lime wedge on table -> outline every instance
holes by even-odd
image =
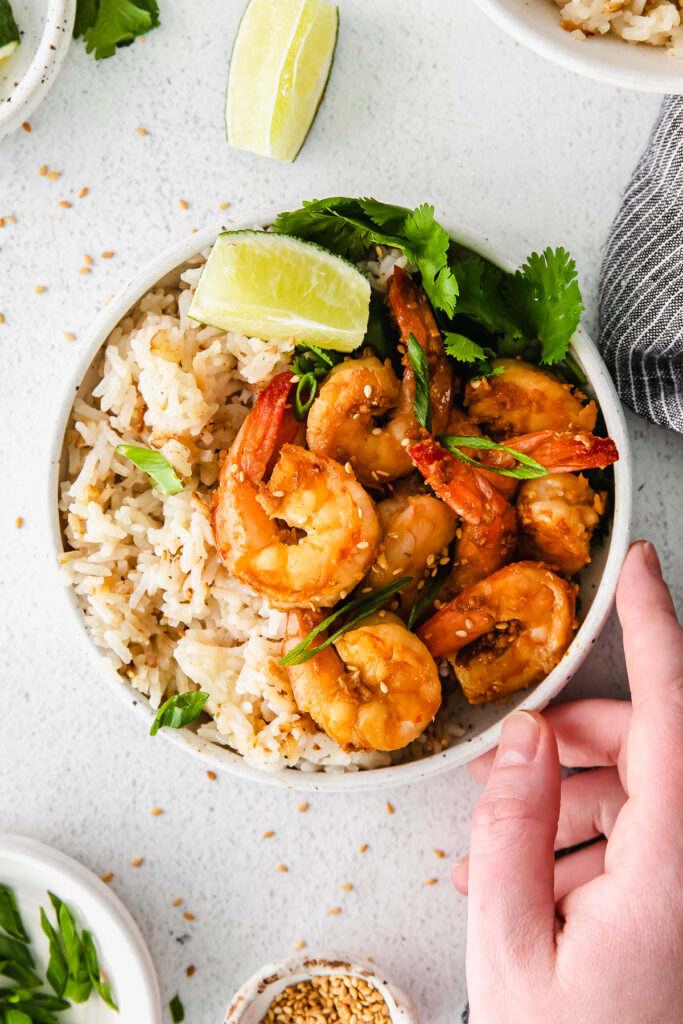
[[[8,0],[0,0],[0,67],[11,55],[19,44],[19,31]]]
[[[324,93],[334,57],[338,27],[338,7],[321,0],[250,0],[244,12],[233,48],[226,101],[226,123],[228,140],[234,147],[287,162],[295,159],[309,131]]]
[[[370,286],[367,280],[351,263],[313,244],[289,236],[256,231],[223,232],[216,240],[202,274],[189,311],[190,317],[212,326],[272,341],[286,342],[293,337],[297,343],[313,343],[323,348],[351,351],[362,343],[367,327],[369,312]]]

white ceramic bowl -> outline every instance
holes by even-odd
[[[49,90],[65,57],[72,35],[77,0],[12,0],[12,7],[20,32],[21,44],[0,70],[0,139],[12,131],[27,119]]]
[[[376,987],[387,1003],[392,1024],[419,1024],[417,1012],[410,998],[388,976],[384,971],[345,953],[327,952],[320,954],[303,954],[276,960],[266,965],[245,982],[234,996],[227,1011],[224,1024],[260,1024],[272,1000],[290,985],[302,983],[314,976],[349,976],[360,978]]]
[[[664,94],[683,94],[683,61],[666,55],[665,48],[642,44],[631,44],[612,33],[580,40],[560,27],[559,9],[551,0],[473,0],[495,22],[517,40],[551,61],[577,73],[617,86]]]
[[[609,435],[614,439],[621,457],[615,465],[615,510],[609,539],[595,550],[592,563],[582,572],[580,627],[566,654],[545,680],[531,690],[520,692],[506,704],[471,707],[463,698],[457,714],[466,731],[464,736],[443,752],[415,761],[383,768],[342,773],[304,772],[294,768],[267,773],[249,765],[239,754],[200,738],[191,728],[161,730],[160,735],[201,757],[208,768],[225,770],[250,779],[300,790],[374,789],[425,778],[462,764],[496,746],[503,717],[514,708],[543,709],[573,676],[595,642],[607,618],[613,602],[617,580],[628,545],[631,507],[631,449],[621,406],[607,370],[592,340],[579,328],[573,342],[573,354],[591,382],[591,390],[602,410]],[[81,358],[64,393],[58,414],[51,421],[56,423],[48,482],[48,511],[55,567],[64,549],[58,506],[58,487],[64,465],[63,454],[64,436],[76,393],[82,388],[85,394],[96,383],[89,372],[109,333],[151,287],[174,280],[187,259],[212,244],[220,228],[208,227],[164,253],[139,275],[107,306],[92,329]],[[108,657],[92,643],[72,589],[61,585],[86,656],[97,664],[105,680],[150,725],[155,713],[146,699],[119,676]],[[521,263],[487,239],[463,226],[443,223],[455,240],[505,269],[514,270]],[[229,223],[229,228],[271,222],[277,210],[242,219],[240,224]]]

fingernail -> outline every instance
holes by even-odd
[[[517,711],[510,714],[504,721],[495,762],[495,767],[502,767],[526,765],[533,761],[539,744],[540,736],[540,728],[536,718],[524,711]]]
[[[660,578],[662,575],[661,564],[655,546],[649,541],[645,541],[642,546],[643,556],[647,567],[651,574]]]
[[[465,866],[469,860],[469,856],[470,855],[466,854],[457,861],[453,866],[453,871],[458,870]]]

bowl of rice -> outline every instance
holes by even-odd
[[[683,94],[683,24],[680,7],[674,0],[474,0],[489,17],[514,38],[555,63],[575,72],[612,85],[663,94]]]
[[[84,651],[116,693],[151,725],[159,705],[171,695],[199,689],[210,694],[200,720],[181,728],[162,728],[161,735],[202,759],[208,769],[226,770],[245,778],[297,789],[372,789],[427,777],[462,764],[496,745],[502,718],[514,707],[541,709],[562,690],[590,649],[609,614],[628,541],[631,486],[630,446],[621,408],[606,368],[590,338],[580,327],[572,340],[572,354],[590,381],[585,390],[597,401],[620,456],[614,467],[614,510],[608,534],[581,575],[580,627],[568,650],[550,674],[533,689],[517,693],[508,703],[471,706],[456,687],[446,693],[436,718],[413,744],[394,752],[346,750],[300,714],[284,670],[279,667],[285,616],[227,573],[214,544],[209,509],[220,468],[220,453],[229,448],[259,389],[287,366],[289,354],[262,340],[201,325],[187,316],[190,302],[218,229],[210,226],[160,256],[109,303],[95,325],[62,399],[54,438],[49,479],[49,513],[59,584]],[[155,446],[192,486],[167,496],[150,486],[145,474],[131,470],[115,450],[122,440]],[[504,269],[515,269],[519,263],[485,238],[462,226],[445,224],[453,240]],[[364,266],[373,288],[382,291],[399,260],[394,252]],[[259,216],[237,225],[270,224],[274,218]]]

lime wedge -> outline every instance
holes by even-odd
[[[337,7],[322,0],[250,0],[244,12],[233,48],[226,101],[226,122],[228,141],[236,148],[288,162],[295,159],[309,131],[324,93],[334,57],[339,19]]]
[[[19,31],[8,0],[0,0],[0,67],[9,58],[19,45]]]
[[[228,331],[232,330],[269,341],[307,343],[346,352],[351,351],[362,343],[367,327],[369,314],[370,286],[367,280],[351,263],[313,244],[285,235],[256,231],[238,231],[219,234],[208,258],[189,310],[189,316],[203,323]]]

